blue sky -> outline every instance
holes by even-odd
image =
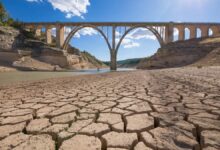
[[[153,22],[167,22],[171,21],[186,22],[220,22],[219,8],[220,4],[220,0],[2,0],[2,1],[10,15],[15,19],[27,22],[42,22],[67,21],[78,22],[76,21],[97,22],[111,21],[118,22],[128,21]],[[142,38],[127,38],[119,49],[118,58],[119,60],[123,59],[149,56],[156,52],[156,50],[160,47],[158,42],[152,37],[150,33],[144,30],[138,30],[151,36],[142,36]],[[72,39],[70,44],[82,50],[87,50],[101,60],[109,60],[109,51],[106,44],[100,35],[88,28],[86,31],[81,31],[79,36]]]

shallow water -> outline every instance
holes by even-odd
[[[27,81],[35,81],[39,80],[52,78],[67,77],[79,75],[88,74],[97,74],[109,72],[111,71],[108,69],[101,69],[98,71],[95,69],[91,69],[87,70],[71,71],[71,70],[63,72],[35,72],[31,71],[19,72],[6,72],[0,73],[0,85],[4,85],[18,82]],[[136,69],[119,68],[118,71],[131,71]]]

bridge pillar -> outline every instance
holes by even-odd
[[[41,26],[37,26],[35,30],[35,36],[37,37],[41,36],[42,29]]]
[[[201,35],[202,33],[201,37],[208,37],[209,35],[209,30],[208,26],[201,26],[201,33],[202,31]]]
[[[49,26],[47,26],[46,29],[46,42],[47,44],[51,44],[52,42],[52,28]]]
[[[217,36],[220,35],[220,26],[218,27],[219,26],[215,26],[211,27],[211,28],[213,32],[213,36]]]
[[[195,26],[191,26],[189,27],[190,33],[190,39],[193,39],[197,37],[197,33],[196,28]]]
[[[117,70],[117,52],[115,51],[111,51],[111,57],[110,70],[115,71]]]
[[[185,29],[184,25],[182,25],[178,27],[179,32],[179,36],[178,40],[181,41],[185,40]]]
[[[166,27],[165,32],[165,44],[172,42],[173,42],[173,23],[169,23],[168,25],[166,25],[165,29]]]
[[[110,58],[111,56],[110,70],[115,71],[117,70],[117,57],[116,42],[116,28],[114,25],[112,28],[112,49],[110,51],[111,55]]]
[[[62,47],[64,43],[64,26],[63,26],[59,24],[57,24],[56,27],[56,44],[58,48],[62,48]]]

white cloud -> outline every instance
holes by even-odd
[[[79,34],[84,36],[89,35],[87,36],[97,35],[98,33],[95,29],[87,27],[82,29],[79,31]]]
[[[150,31],[147,29],[143,28],[140,28],[136,29],[130,33],[123,39],[122,43],[121,43],[123,47],[129,49],[129,48],[140,47],[140,42],[137,40],[146,39],[151,40],[155,40],[157,39],[155,35]],[[119,38],[121,35],[117,30],[116,35],[117,37],[116,42],[120,41],[119,40]]]
[[[99,34],[98,33],[95,29],[91,28],[87,27],[89,28],[84,28],[80,30],[76,33],[75,32],[74,38],[80,38],[82,36],[91,36]],[[70,27],[65,27],[64,38],[66,38],[72,30],[74,28]],[[52,28],[52,36],[56,37],[56,28]]]
[[[140,45],[141,44],[133,40],[128,38],[124,38],[122,41],[121,46],[122,44],[123,48],[129,49],[130,48],[139,47]],[[117,43],[119,40],[119,38],[117,38],[116,41]]]
[[[95,29],[87,27],[85,28],[84,28],[80,30],[76,33],[75,32],[74,38],[80,38],[82,36],[91,36],[99,34],[98,33]],[[65,27],[65,39],[72,30],[72,28],[70,27]]]
[[[156,40],[156,36],[150,31],[148,29],[142,28],[138,28],[140,29],[137,29],[132,32],[128,35],[129,38],[138,40],[143,39],[145,39]]]
[[[56,10],[56,9],[60,11],[66,15],[66,18],[71,18],[75,16],[79,17],[84,18],[83,15],[87,13],[87,7],[91,5],[90,4],[89,0],[27,0],[25,1],[32,2],[41,2],[46,1],[50,3],[55,10]]]

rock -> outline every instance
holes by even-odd
[[[154,126],[154,118],[149,116],[147,115],[149,114],[138,114],[134,115],[128,116],[126,118],[127,125],[126,130],[128,132],[140,132],[146,130],[152,129]]]
[[[135,133],[119,133],[112,131],[114,132],[110,132],[102,136],[102,137],[107,143],[107,147],[112,148],[117,148],[117,147],[130,149],[135,143],[138,139],[137,138],[137,134]]]
[[[55,143],[52,139],[51,136],[47,135],[34,135],[36,136],[31,136],[27,141],[14,148],[14,150],[55,150]]]
[[[77,135],[73,137],[72,138],[67,140],[63,142],[59,150],[71,150],[69,149],[78,150],[101,150],[101,142],[98,138],[91,136],[81,135]]]
[[[206,131],[202,131],[201,136],[201,142],[200,142],[203,148],[207,148],[207,147],[211,146],[217,149],[220,149],[220,132],[215,130],[204,130]]]
[[[41,119],[36,119],[31,121],[26,128],[27,132],[30,133],[34,133],[36,134],[40,132],[45,128],[46,128],[52,124],[49,122],[49,119],[45,118]]]

